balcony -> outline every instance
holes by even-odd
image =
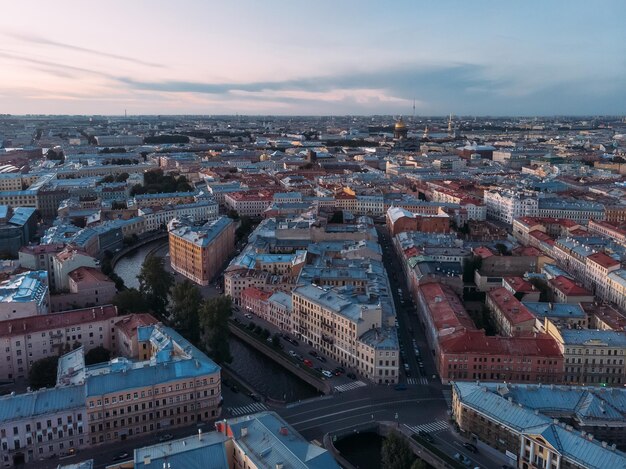
[[[323,342],[325,342],[329,344],[334,344],[334,338],[331,337],[326,335],[327,334],[322,334],[321,338]]]

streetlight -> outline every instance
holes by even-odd
[[[398,416],[399,418],[397,411],[395,414],[395,418],[397,426],[398,429],[399,427],[399,423]]]

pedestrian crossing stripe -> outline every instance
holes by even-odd
[[[339,392],[343,392],[356,389],[362,387],[367,386],[367,384],[362,381],[353,381],[355,382],[348,383],[343,385],[335,386],[335,390]]]
[[[427,378],[422,376],[422,377],[411,378],[407,378],[407,384],[419,384],[426,385],[428,384],[428,380]]]
[[[422,431],[429,433],[434,433],[443,431],[449,428],[448,422],[444,420],[439,420],[441,421],[437,421],[424,424],[416,425],[412,426],[406,425],[405,426],[414,433],[418,433]]]
[[[251,404],[244,406],[234,407],[230,407],[226,409],[228,413],[234,416],[244,415],[264,411],[268,409],[265,404],[257,402]]]

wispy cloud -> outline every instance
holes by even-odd
[[[23,41],[34,44],[43,45],[59,48],[72,51],[84,53],[101,57],[109,58],[156,68],[165,68],[164,65],[146,61],[131,57],[107,52],[66,43],[60,42],[36,35],[28,34],[11,34],[12,37],[21,39]]]

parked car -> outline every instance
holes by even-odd
[[[401,383],[394,385],[394,389],[397,391],[402,391],[407,390],[407,388],[406,384]]]
[[[159,442],[163,442],[168,441],[172,439],[173,439],[173,435],[169,434],[164,434],[159,438]]]
[[[408,363],[404,363],[403,366],[405,371],[409,371],[410,369],[410,367]]]
[[[463,447],[465,447],[465,448],[473,453],[478,453],[478,450],[476,446],[471,443],[467,442],[465,443],[463,443]]]
[[[316,356],[315,358],[318,360],[324,363],[327,361],[326,358],[320,355]]]
[[[293,350],[289,350],[288,352],[290,356],[291,356],[295,358],[297,355],[297,353]]]
[[[248,313],[246,313],[245,312],[244,317],[248,319],[252,319],[253,318],[252,314]]]
[[[316,357],[318,356],[318,354],[315,350],[311,350],[308,352],[311,356]]]
[[[330,371],[326,370],[322,370],[322,374],[326,377],[329,378],[333,377],[333,375]]]
[[[454,456],[454,460],[455,459],[467,467],[470,467],[472,463],[471,464],[471,460],[464,455],[460,453],[456,453]]]
[[[308,367],[313,367],[313,365],[312,361],[308,359],[304,359],[303,363]]]
[[[114,456],[113,461],[117,461],[124,460],[128,458],[129,458],[129,454],[126,452],[121,452]]]
[[[346,370],[341,366],[337,366],[335,370],[341,372],[341,373],[345,373]]]
[[[351,379],[356,380],[356,378],[357,378],[355,373],[349,372],[346,376]]]

